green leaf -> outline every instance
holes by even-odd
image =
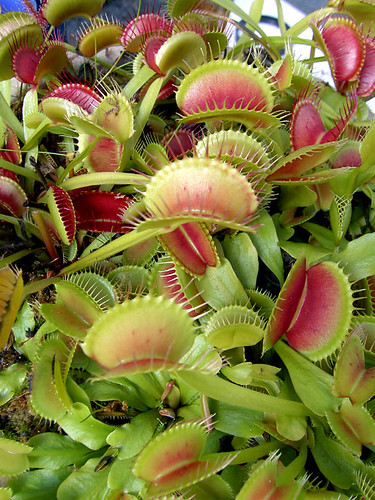
[[[6,488],[0,487],[0,500],[11,500],[12,496],[12,491],[10,488]]]
[[[50,432],[47,432],[42,434],[33,436],[28,443],[33,449],[29,456],[30,467],[35,468],[42,468],[52,470],[58,470],[68,466],[73,465],[78,461],[85,460],[92,455],[93,452],[85,446],[71,439],[70,437]]]
[[[27,371],[25,367],[20,364],[14,363],[2,372],[0,374],[0,406],[4,404],[10,400],[21,388],[25,380],[27,375]]]
[[[139,478],[135,477],[132,471],[134,464],[134,458],[123,460],[118,457],[111,467],[108,476],[108,486],[112,489],[116,490],[125,491],[128,493],[139,494],[139,493],[144,485],[144,481]],[[128,496],[126,495],[126,500],[128,500]]]
[[[69,395],[73,402],[80,402],[87,406],[90,410],[91,409],[91,405],[90,400],[87,394],[82,388],[82,387],[75,382],[70,374],[68,374],[66,380],[66,387],[68,395]]]
[[[274,413],[279,413],[300,416],[310,415],[310,411],[302,404],[297,402],[286,400],[265,394],[233,384],[221,378],[217,375],[206,375],[189,371],[180,371],[178,375],[182,380],[193,388],[211,398],[227,403],[252,410]]]
[[[375,137],[375,124],[373,124],[367,132],[365,136],[361,142],[360,151],[361,155],[362,163],[368,166],[373,165],[374,161],[373,149],[374,145]]]
[[[216,429],[228,434],[245,438],[251,438],[259,435],[259,427],[255,424],[263,420],[263,413],[259,411],[247,409],[239,406],[236,406],[213,399],[209,399],[209,407],[211,414],[215,414],[215,427]]]
[[[294,388],[301,401],[312,411],[318,415],[324,416],[327,411],[337,411],[342,399],[333,396],[332,392],[333,377],[314,364],[282,341],[278,341],[274,346],[275,350],[281,358],[287,368]]]
[[[72,472],[61,484],[58,489],[57,496],[58,500],[84,500],[88,499],[93,500],[113,500],[118,497],[120,492],[118,491],[111,490],[107,484],[109,468],[95,471],[100,461],[99,457],[89,460],[85,465],[78,470]]]
[[[299,441],[306,435],[307,429],[306,417],[291,416],[281,415],[276,415],[276,428],[278,433],[282,436],[291,441]],[[279,394],[280,397],[288,399],[294,401],[298,399],[291,384],[289,377],[284,383]]]
[[[319,245],[325,249],[333,250],[335,247],[334,237],[331,230],[320,225],[315,223],[309,222],[305,222],[307,223],[301,224],[301,227],[307,230],[314,238],[319,244]]]
[[[354,483],[354,472],[359,469],[362,465],[361,461],[350,453],[344,446],[325,435],[322,427],[315,428],[315,443],[311,450],[317,465],[324,476],[336,486],[340,488],[347,489]]]
[[[259,267],[258,256],[257,251],[248,234],[241,231],[234,236],[226,236],[222,242],[222,246],[226,257],[230,262],[237,276],[245,288],[251,289],[255,288]]]
[[[150,410],[150,411],[140,414],[132,419],[130,423],[124,424],[123,426],[116,429],[107,437],[107,443],[112,446],[120,448],[118,458],[122,460],[133,457],[139,453],[152,437],[155,431],[158,422],[157,418],[158,414],[157,410]]]
[[[28,454],[31,452],[32,448],[22,443],[1,437],[0,438],[0,475],[7,476],[12,476],[17,475],[25,471],[29,467]]]
[[[72,405],[70,412],[58,418],[58,422],[65,432],[74,440],[84,444],[84,445],[93,450],[97,450],[106,445],[106,439],[108,435],[113,429],[113,427],[97,420],[93,417],[87,406],[79,402],[77,402]]]
[[[143,65],[142,67],[127,84],[124,89],[124,93],[127,98],[131,98],[148,80],[155,75],[154,71],[146,65]]]
[[[225,258],[221,260],[221,265],[215,267],[207,266],[205,274],[200,279],[196,281],[196,286],[202,297],[211,307],[217,310],[225,306],[237,304],[245,305],[248,301],[247,295],[240,281],[236,275],[229,261]]]
[[[279,478],[280,484],[284,484],[291,480],[296,478],[303,473],[307,458],[307,444],[302,444],[298,454],[296,458],[285,467],[279,474]]]
[[[148,88],[147,92],[142,101],[138,109],[137,118],[135,124],[135,130],[132,139],[135,144],[142,133],[144,128],[151,113],[160,90],[164,82],[164,78],[159,77],[152,82]]]
[[[231,500],[233,497],[233,492],[229,485],[224,480],[220,475],[214,475],[205,479],[204,479],[193,485],[190,486],[181,492],[187,495],[193,495],[194,500],[205,500],[209,499],[222,500]]]
[[[22,115],[23,121],[24,136],[26,141],[34,134],[34,130],[30,128],[26,125],[26,120],[29,114],[38,112],[38,93],[36,88],[32,88],[27,91],[23,99]],[[30,156],[37,160],[38,150],[38,143],[33,148],[29,148],[27,151],[25,161],[25,166],[28,168],[32,168],[30,161]]]
[[[317,247],[308,243],[299,242],[285,241],[281,240],[279,243],[280,247],[284,250],[295,259],[299,257],[304,256],[308,267],[327,256],[331,254],[331,251],[320,247]]]
[[[215,3],[223,8],[232,12],[237,15],[248,24],[251,28],[255,30],[261,35],[265,42],[269,42],[268,38],[255,21],[248,15],[237,5],[233,1],[229,0],[214,0]]]
[[[4,348],[8,342],[9,336],[18,312],[20,306],[22,302],[23,285],[22,272],[12,270],[8,265],[7,267],[0,269],[0,349]]]
[[[137,391],[131,383],[118,383],[117,381],[103,380],[95,380],[93,381],[86,382],[80,386],[85,390],[85,391],[90,399],[94,401],[108,401],[115,400],[126,401],[130,407],[140,411],[145,411],[147,407],[139,396]]]
[[[141,243],[153,237],[173,229],[173,227],[169,227],[166,229],[152,229],[141,231],[134,230],[121,236],[113,241],[109,242],[109,243],[71,264],[62,270],[62,274],[71,274],[99,261],[113,256],[139,243]]]
[[[6,123],[13,129],[19,139],[24,142],[23,128],[21,124],[4,98],[2,93],[0,91],[0,104],[1,114],[4,121]]]
[[[255,233],[249,233],[250,238],[258,252],[259,256],[264,263],[275,275],[281,284],[284,282],[284,271],[281,251],[278,245],[278,238],[274,223],[268,212],[264,211],[258,218],[256,221],[260,226]]]
[[[26,301],[22,307],[19,311],[17,318],[12,328],[15,339],[18,344],[22,344],[24,342],[28,340],[27,331],[33,331],[35,327],[35,315],[30,306]]]
[[[7,79],[9,80],[4,80],[0,82],[0,91],[8,105],[10,105],[11,101],[11,91],[12,83],[11,79]]]
[[[333,256],[333,260],[339,263],[345,268],[345,272],[349,277],[350,281],[357,281],[359,280],[375,274],[375,261],[374,257],[375,233],[368,234],[365,234],[354,240],[349,242],[345,249]]]
[[[254,22],[258,23],[260,22],[262,13],[264,0],[254,0],[251,5],[249,14],[250,16],[254,21]]]
[[[38,414],[45,418],[56,420],[64,415],[67,410],[71,408],[71,401],[68,395],[64,384],[61,379],[61,370],[60,363],[66,363],[70,357],[70,351],[67,345],[61,339],[55,338],[49,338],[39,345],[38,357],[34,364],[32,378],[32,385],[31,402],[33,407]],[[48,399],[45,395],[48,394]],[[55,375],[55,368],[57,369]]]
[[[70,466],[56,471],[44,470],[38,470],[27,472],[11,480],[8,484],[13,490],[12,500],[50,500],[57,498],[56,493],[60,484],[70,473],[72,469]]]
[[[284,185],[281,189],[280,203],[283,211],[297,207],[307,207],[314,204],[317,200],[317,196],[316,192],[312,190],[309,186],[303,185]]]

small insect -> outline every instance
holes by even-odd
[[[105,116],[108,116],[113,113],[116,118],[119,114],[120,110],[119,100],[115,97],[111,97],[111,98],[107,100],[108,104],[113,107],[105,113]]]
[[[27,338],[31,338],[35,336],[36,332],[35,328],[34,330],[33,330],[28,327],[27,327],[25,331],[25,334]]]
[[[127,403],[124,401],[115,400],[110,402],[103,408],[95,412],[96,417],[100,420],[106,423],[113,425],[122,425],[125,421],[130,420],[131,416],[128,412],[129,409]]]
[[[118,453],[118,451],[116,450],[112,453],[114,454],[103,456],[97,465],[94,470],[95,472],[99,472],[104,470],[110,466],[111,464],[115,459]]]
[[[162,416],[167,417],[173,420],[176,418],[176,414],[174,410],[170,408],[163,408],[159,410],[159,414]]]

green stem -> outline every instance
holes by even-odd
[[[21,225],[29,232],[33,235],[35,236],[42,241],[43,241],[39,231],[37,227],[33,224],[26,220],[19,219],[15,217],[6,215],[4,214],[0,214],[0,221],[2,221],[10,223],[16,227],[21,229]]]
[[[65,178],[69,173],[71,171],[80,163],[84,160],[86,156],[90,153],[99,141],[101,137],[95,137],[83,151],[74,158],[74,159],[65,169],[59,177],[57,181],[58,186]]]
[[[155,400],[159,401],[163,390],[155,380],[152,373],[136,373],[134,374],[127,374],[126,379],[140,388],[144,391],[148,393],[148,395],[155,399]]]
[[[0,263],[0,270],[8,265],[12,264],[18,260],[36,251],[35,249],[25,249],[20,251],[19,251],[10,255],[6,257],[1,258]]]
[[[68,191],[71,190],[91,186],[116,185],[136,185],[143,184],[149,180],[147,178],[139,174],[134,174],[119,172],[99,172],[95,173],[85,174],[70,178],[62,183],[61,187]]]
[[[198,372],[188,371],[179,371],[177,376],[194,389],[213,399],[233,405],[253,410],[270,413],[299,416],[307,416],[312,413],[301,403],[272,396],[239,386],[223,379],[216,375],[206,375]]]
[[[36,280],[24,286],[23,295],[24,298],[31,294],[35,293],[54,284],[58,283],[62,279],[60,278],[55,277],[51,278],[38,280]]]
[[[219,5],[226,10],[230,11],[237,15],[249,25],[253,30],[257,31],[262,38],[268,43],[268,37],[254,20],[250,16],[231,0],[213,0],[215,4]]]
[[[76,272],[103,259],[107,259],[119,253],[128,248],[145,241],[148,239],[164,233],[172,231],[175,227],[171,225],[170,227],[161,229],[152,229],[141,231],[134,230],[128,233],[123,235],[91,253],[83,258],[80,259],[63,269],[60,274],[66,275]]]
[[[151,83],[138,109],[138,112],[136,117],[135,130],[133,137],[132,136],[133,144],[137,142],[143,131],[152,110],[153,110],[157,97],[162,86],[164,82],[163,78],[159,77]]]
[[[151,77],[155,75],[155,73],[152,69],[145,65],[137,72],[125,87],[123,91],[128,99],[132,97]]]
[[[110,75],[115,69],[117,64],[123,55],[124,53],[124,51],[120,52],[120,53],[115,61],[107,66],[108,70],[105,75],[101,77],[97,84],[98,85],[99,85],[106,80],[106,78],[110,76]],[[96,56],[96,60],[99,64],[103,65],[101,61]],[[95,38],[95,42],[96,44],[96,40]],[[95,47],[95,51],[96,53],[96,49]]]
[[[285,447],[285,445],[279,441],[275,440],[264,444],[249,448],[237,451],[224,452],[206,455],[201,458],[212,460],[219,459],[223,459],[227,458],[234,457],[230,464],[231,465],[249,463],[254,462],[263,457],[267,455],[271,452]]]
[[[279,473],[278,478],[279,484],[286,484],[292,481],[303,472],[306,463],[307,457],[307,446],[303,445],[300,450],[299,455],[287,466]]]
[[[39,181],[40,180],[37,174],[33,171],[24,167],[19,166],[9,162],[0,158],[0,167],[2,167],[24,177],[32,179],[35,181]]]
[[[288,37],[293,36],[297,36],[307,29],[312,21],[317,18],[317,13],[320,19],[328,15],[336,12],[336,8],[327,8],[327,7],[311,13],[307,15],[297,23],[287,30],[285,34]]]
[[[28,137],[26,142],[22,148],[22,152],[28,152],[36,146],[38,145],[40,138],[46,134],[54,125],[49,118],[47,118],[42,121],[33,134]]]
[[[277,9],[278,13],[278,22],[281,33],[284,36],[286,32],[286,27],[283,12],[282,5],[280,0],[276,0]]]
[[[25,142],[23,127],[21,123],[17,118],[8,104],[5,99],[2,93],[0,91],[0,104],[1,116],[4,122],[14,131],[20,141]]]

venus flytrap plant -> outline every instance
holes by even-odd
[[[43,38],[41,27],[32,15],[21,12],[9,12],[1,16],[1,28],[2,34],[0,46],[0,53],[2,70],[0,74],[0,79],[5,80],[11,78],[14,74],[11,58],[11,47],[24,40],[31,41],[40,42]]]
[[[1,318],[0,341],[0,345],[3,349],[8,341],[10,333],[22,300],[23,283],[22,274],[19,272],[14,270],[7,266],[1,269],[0,270],[0,304]]]
[[[353,404],[364,404],[371,397],[373,380],[375,373],[374,367],[366,369],[364,353],[364,348],[360,336],[355,334],[355,329],[348,338],[341,350],[335,366],[333,388],[333,393],[337,396],[344,397],[348,397]]]
[[[265,75],[256,68],[236,60],[230,59],[220,59],[211,61],[194,69],[187,74],[179,86],[176,96],[177,104],[184,116],[182,121],[190,123],[218,120],[234,121],[241,123],[250,128],[266,128],[272,126],[276,127],[281,124],[280,120],[271,113],[273,106],[273,97],[271,86]]]
[[[279,469],[281,464],[278,462],[278,455],[273,454],[264,462],[258,465],[256,469],[252,471],[247,481],[237,496],[238,500],[248,499],[265,498],[270,495],[277,496],[277,498],[284,499],[296,499],[298,498],[303,487],[303,481],[292,481],[284,475],[284,481],[280,481],[278,476],[281,475]]]
[[[256,344],[263,339],[264,331],[264,319],[254,311],[243,306],[233,306],[222,307],[214,314],[211,317],[205,328],[205,334],[209,343],[220,349],[231,349],[235,347],[247,346]]]
[[[352,294],[348,278],[336,264],[328,262],[323,262],[315,265],[306,270],[306,260],[300,259],[294,265],[281,291],[270,319],[264,345],[265,350],[271,347],[284,333],[289,344],[295,349],[314,361],[320,360],[328,357],[342,344],[343,340],[348,333],[352,314]],[[314,316],[314,324],[312,325],[309,318]]]
[[[188,310],[190,316],[195,317],[205,310],[206,305],[197,288],[195,280],[190,276],[181,268],[166,260],[160,259],[157,264],[153,267],[152,275],[150,278],[150,287],[154,293],[163,294],[182,305],[182,307]]]
[[[201,422],[180,424],[167,431],[151,442],[142,452],[135,463],[133,473],[145,480],[148,484],[144,493],[151,498],[164,493],[169,493],[181,488],[189,486],[211,476],[222,469],[231,462],[231,458],[225,458],[213,460],[209,460],[202,456],[206,439],[206,434]]]
[[[1,474],[8,476],[12,476],[17,475],[28,469],[29,464],[28,459],[28,455],[32,448],[24,444],[8,439],[4,438],[0,438],[0,452],[2,459]]]
[[[27,40],[28,45],[22,45],[22,42],[13,46],[11,56],[13,71],[16,78],[20,81],[27,84],[38,85],[39,83],[46,74],[52,75],[61,73],[67,65],[68,61],[65,49],[62,43],[57,40],[45,41],[41,47],[38,40]]]
[[[187,313],[175,301],[149,296],[136,298],[130,301],[126,301],[100,318],[113,328],[113,332],[118,334],[120,325],[124,324],[125,318],[130,323],[122,328],[122,349],[118,343],[113,351],[105,347],[108,342],[110,331],[105,332],[100,321],[94,323],[87,336],[83,345],[84,352],[95,360],[106,370],[103,376],[108,377],[118,376],[123,374],[164,370],[169,371],[189,368],[190,359],[188,355],[185,361],[180,361],[193,345],[194,335],[194,329],[193,324]],[[210,371],[220,369],[220,357],[213,361],[208,354],[207,366],[202,368]],[[192,355],[192,368],[198,369],[199,365],[195,365],[193,348]],[[152,323],[144,314],[152,314]],[[179,331],[178,342],[175,333]],[[219,361],[219,367],[216,366]]]
[[[97,15],[104,4],[106,0],[97,0],[81,2],[77,0],[73,0],[63,4],[60,3],[55,0],[44,0],[41,9],[41,13],[51,26],[58,26],[71,17],[81,16],[88,17],[92,17]]]
[[[374,127],[366,101],[373,95],[373,28],[365,27],[373,6],[353,0],[332,4],[286,31],[278,4],[282,37],[267,37],[257,23],[261,16],[261,2],[254,2],[249,16],[229,0],[211,2],[171,0],[158,12],[140,12],[124,25],[100,15],[104,0],[87,2],[45,0],[39,11],[0,15],[0,78],[22,77],[28,86],[21,89],[24,127],[19,121],[17,107],[10,107],[9,82],[0,85],[2,99],[0,187],[1,233],[6,278],[1,337],[9,347],[14,334],[13,347],[24,356],[23,370],[30,368],[30,409],[51,423],[47,430],[30,439],[27,448],[17,448],[9,475],[24,472],[9,483],[13,492],[42,490],[61,500],[84,497],[111,498],[188,498],[205,499],[369,497],[374,485],[373,450],[375,444],[373,388],[374,353],[373,238]],[[90,60],[100,80],[90,84],[60,74],[73,47],[56,41],[46,23],[56,26],[79,14],[90,22],[79,34],[77,49]],[[318,60],[313,50],[318,47],[330,62],[335,88],[322,85],[304,61],[298,61],[293,53],[294,42],[312,46],[310,65]],[[101,73],[99,50],[116,44],[135,57],[124,71],[118,60]],[[242,17],[240,44],[228,46],[231,24],[229,10]],[[16,401],[24,371],[0,400],[0,410]],[[32,325],[23,307],[17,312],[25,298],[35,319]],[[314,488],[306,477],[318,473],[322,488]],[[25,284],[21,291],[20,271],[9,271],[8,262],[19,264]],[[311,28],[314,40],[303,40],[298,33]],[[30,53],[32,65],[19,64]],[[11,254],[15,243],[22,251]]]
[[[95,320],[99,318],[101,311],[98,303],[93,299],[80,287],[78,287],[73,283],[67,281],[56,284],[57,299],[55,304],[42,304],[41,309],[43,316],[59,330],[69,336],[80,339],[84,338],[88,330]]]
[[[86,26],[82,27],[79,35],[78,46],[80,53],[87,57],[91,57],[93,56],[102,50],[113,45],[119,45],[121,36],[123,32],[123,27],[118,21],[96,17],[92,20],[91,24],[87,24]]]

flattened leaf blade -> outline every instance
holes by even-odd
[[[22,272],[13,270],[8,265],[7,267],[0,269],[0,350],[6,346],[13,325],[22,302],[23,285]]]

